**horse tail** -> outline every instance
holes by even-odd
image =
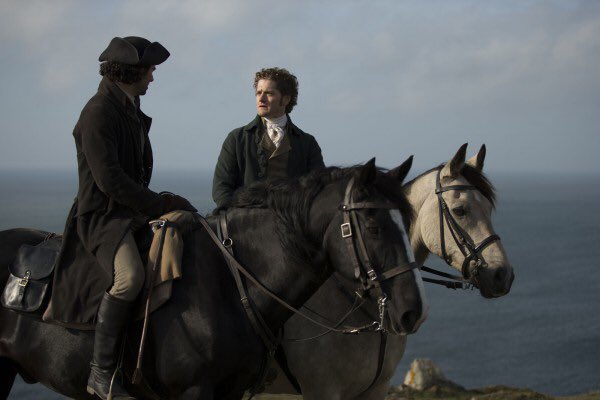
[[[0,400],[6,400],[11,391],[14,381],[16,377],[17,371],[12,362],[5,358],[0,358]]]

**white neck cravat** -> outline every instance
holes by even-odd
[[[280,117],[272,119],[264,118],[267,133],[274,144],[278,148],[285,135],[285,128],[288,119],[286,113]]]

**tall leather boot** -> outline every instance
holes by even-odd
[[[87,386],[87,392],[104,400],[133,399],[123,387],[116,370],[121,348],[121,342],[125,327],[130,320],[133,302],[123,301],[105,292],[98,311],[94,343],[93,358],[90,364],[91,370]]]

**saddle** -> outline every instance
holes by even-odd
[[[37,245],[22,244],[13,262],[9,267],[10,275],[1,297],[0,304],[4,307],[23,314],[46,320],[45,313],[52,306],[51,296],[54,268],[62,246],[62,237],[51,233],[46,239]],[[148,253],[143,255],[142,259],[147,259],[146,270],[146,281],[144,287],[145,294],[152,285],[153,291],[150,303],[150,313],[168,301],[172,293],[172,281],[182,277],[181,267],[183,250],[183,236],[193,229],[194,221],[191,213],[180,211],[175,211],[160,217],[172,223],[165,227],[166,231],[163,251],[161,251],[159,261],[159,235],[155,235]],[[134,313],[134,318],[138,320],[144,318],[144,305],[142,300]],[[155,264],[160,266],[154,274],[150,273]],[[150,282],[150,276],[154,276],[154,281]],[[50,318],[47,322],[54,322]]]
[[[61,248],[62,237],[50,234],[38,245],[23,244],[19,249],[14,261],[9,267],[10,274],[1,298],[1,303],[5,308],[40,316],[48,302],[49,288],[57,258]]]

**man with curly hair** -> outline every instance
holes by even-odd
[[[297,103],[298,91],[298,82],[295,76],[284,68],[265,68],[256,73],[254,83],[257,112],[255,119],[245,126],[235,129],[229,133],[224,142],[215,168],[212,191],[213,199],[219,209],[227,208],[231,203],[234,191],[238,188],[259,180],[300,176],[318,168],[324,167],[321,149],[313,136],[304,132],[291,122],[289,114]]]
[[[169,193],[156,193],[148,188],[153,168],[152,150],[148,136],[151,119],[140,110],[140,96],[146,94],[157,66],[169,57],[169,52],[158,42],[152,42],[140,37],[115,37],[99,58],[102,78],[97,92],[86,104],[74,129],[73,135],[76,143],[79,181],[78,193],[66,223],[63,249],[57,266],[53,300],[53,314],[49,318],[67,325],[95,325],[94,349],[87,391],[101,398],[131,399],[119,380],[115,378],[122,337],[131,316],[133,304],[144,284],[145,272],[138,248],[148,236],[147,221],[174,210],[197,211],[185,198]]]

